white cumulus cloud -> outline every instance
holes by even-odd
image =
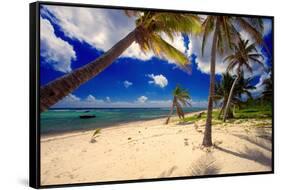
[[[144,103],[149,99],[145,96],[140,96],[137,100],[137,102],[142,103]]]
[[[64,98],[63,101],[67,102],[71,102],[80,101],[80,98],[72,94],[70,94]]]
[[[81,99],[81,98],[73,94],[70,94],[63,99],[54,105],[53,107],[58,108],[65,108],[69,107],[78,108],[98,107],[102,107],[104,106],[106,102],[102,99],[98,99],[96,98],[92,95],[91,94],[86,97],[85,99]]]
[[[72,107],[70,106],[68,105],[72,105],[79,104],[81,100],[80,98],[73,94],[69,94],[69,95],[65,97],[53,106],[54,107]]]
[[[166,87],[168,85],[168,81],[166,77],[161,74],[160,75],[148,74],[147,76],[153,80],[150,80],[149,82],[150,84],[154,84],[162,88]]]
[[[111,98],[107,96],[106,98],[106,102],[111,102]]]
[[[132,84],[133,86],[133,83],[129,81],[125,80],[123,83],[124,87],[127,88],[129,88]]]
[[[41,44],[40,42],[41,48],[41,50],[40,55],[45,58],[46,62],[50,66],[55,70],[66,73],[71,71],[71,61],[76,59],[76,54],[72,46],[67,42],[63,40],[55,35],[53,26],[52,25],[48,20],[41,17],[40,20],[40,29],[41,33],[40,36]]]
[[[102,103],[105,101],[103,100],[97,99],[92,95],[88,95],[86,99],[87,102],[93,102],[98,103]]]
[[[263,84],[266,79],[270,78],[270,76],[271,72],[267,73],[265,72],[260,76],[259,81],[255,86],[256,88],[252,90],[250,90],[251,93],[253,97],[259,97],[265,89],[265,88],[264,84]]]

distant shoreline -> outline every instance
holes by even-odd
[[[121,126],[135,123],[151,121],[155,120],[156,121],[158,120],[167,118],[168,114],[167,116],[161,116],[153,118],[140,119],[136,120],[119,122],[109,125],[102,126],[93,128],[85,129],[77,129],[62,131],[53,132],[43,133],[40,134],[41,138],[50,137],[57,137],[70,134],[83,133],[85,133],[96,129],[97,128],[101,128],[103,129],[120,127]],[[196,114],[208,111],[205,109],[198,111],[185,112],[185,115],[192,114]],[[179,117],[174,114],[173,113],[172,119],[178,118]]]

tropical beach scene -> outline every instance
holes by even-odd
[[[40,5],[40,12],[40,178],[42,186],[53,185],[152,179],[172,179],[176,177],[189,177],[212,176],[228,174],[272,173],[273,83],[273,43],[272,18],[267,17],[215,14],[210,14],[148,10],[138,10],[50,5]]]

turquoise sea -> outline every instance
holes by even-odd
[[[112,126],[116,124],[127,123],[125,122],[146,120],[158,118],[165,117],[169,114],[169,108],[92,108],[86,109],[68,108],[66,109],[51,109],[45,112],[41,113],[40,123],[41,125],[41,134],[59,133],[62,132],[78,130],[95,129],[95,128]],[[192,108],[187,108],[183,111],[188,112],[192,112],[202,110],[206,108],[198,108],[194,107]],[[95,118],[85,119],[80,119],[79,115],[91,115],[93,114],[97,116]]]

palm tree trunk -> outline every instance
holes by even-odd
[[[224,110],[226,105],[226,101],[224,99],[223,104],[218,116],[218,119],[220,119],[221,115],[222,114]]]
[[[135,41],[135,36],[136,28],[126,36],[100,57],[84,66],[75,70],[70,73],[63,76],[55,80],[40,88],[40,112],[43,112],[63,98],[68,95],[76,89],[82,84],[86,82],[92,78],[96,76],[102,71],[106,69],[116,59]]]
[[[219,23],[216,19],[216,26],[213,38],[212,44],[211,55],[210,74],[210,84],[209,91],[208,104],[208,108],[207,115],[206,124],[203,141],[202,145],[207,147],[212,146],[212,119],[213,103],[213,99],[215,88],[215,74],[216,58],[216,54],[218,35],[218,31]]]
[[[177,106],[176,107],[176,111],[179,118],[180,120],[182,115],[181,112]]]
[[[170,112],[166,120],[165,124],[168,124],[171,116],[172,116],[174,110],[175,102],[175,98],[174,98],[170,111]]]
[[[184,118],[184,114],[180,107],[178,106],[180,105],[176,105],[176,108],[177,114],[179,118],[179,119],[183,119]]]
[[[227,115],[229,108],[230,104],[233,94],[234,88],[237,82],[240,77],[240,74],[238,74],[238,75],[235,79],[232,85],[228,98],[226,106],[224,112],[223,122],[227,121],[226,120]]]

